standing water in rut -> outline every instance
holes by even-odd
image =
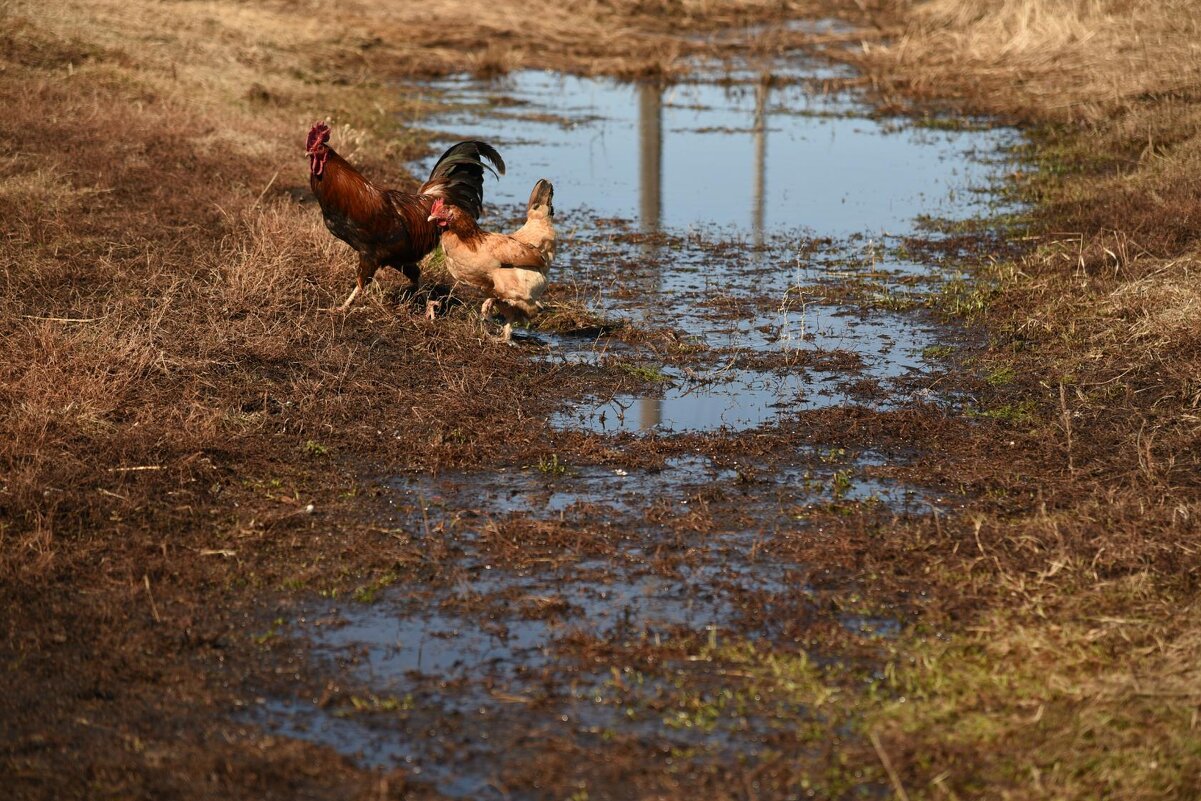
[[[562,434],[596,436],[609,461],[579,467],[550,460],[494,473],[377,479],[396,511],[386,525],[430,554],[427,581],[365,586],[354,600],[315,603],[296,613],[292,632],[309,645],[296,693],[269,699],[260,716],[282,734],[318,740],[368,764],[399,768],[444,796],[475,799],[640,797],[666,786],[701,786],[718,775],[755,784],[762,798],[791,797],[813,789],[877,798],[882,778],[849,769],[833,778],[840,741],[854,738],[854,720],[832,709],[827,699],[879,681],[873,650],[904,625],[904,609],[869,606],[835,568],[790,557],[792,544],[854,522],[861,529],[954,506],[954,499],[889,479],[913,452],[904,439],[871,435],[872,421],[915,404],[936,404],[953,413],[960,400],[939,394],[936,358],[960,335],[921,310],[946,274],[912,254],[908,237],[933,238],[921,220],[961,221],[993,213],[1002,153],[1015,136],[1004,130],[925,128],[874,118],[852,96],[815,93],[812,79],[839,77],[810,64],[741,83],[691,82],[659,87],[524,71],[491,83],[459,78],[433,84],[458,110],[430,122],[450,138],[479,138],[497,143],[511,169],[504,181],[491,187],[493,229],[513,222],[536,178],[554,182],[560,245],[551,283],[579,294],[607,319],[656,335],[622,341],[538,332],[529,336],[533,358],[625,369],[642,380],[639,392],[581,399],[551,422]],[[654,470],[626,468],[620,454],[646,436],[673,453]]]
[[[939,343],[940,334],[918,318],[889,313],[906,305],[908,293],[930,276],[928,266],[912,263],[896,246],[926,218],[956,221],[988,212],[996,169],[976,154],[992,155],[1013,138],[1008,130],[933,130],[873,119],[848,96],[813,95],[809,83],[689,84],[657,86],[525,72],[485,86],[463,78],[438,85],[461,103],[460,112],[434,121],[452,137],[465,131],[503,143],[512,170],[492,194],[495,208],[518,209],[530,184],[543,175],[555,180],[560,230],[592,247],[564,247],[553,281],[580,280],[599,288],[604,313],[676,328],[717,355],[793,354],[795,364],[833,353],[858,361],[858,379],[894,379],[920,367],[922,350]],[[599,431],[745,429],[770,421],[783,411],[847,401],[838,370],[819,370],[819,381],[795,371],[748,370],[733,366],[718,358],[712,371],[661,369],[664,387],[651,398],[606,398],[560,416],[563,426],[585,425]],[[825,304],[812,285],[847,282],[874,298],[878,313],[866,317],[859,308]],[[559,342],[559,353],[572,357],[571,343]],[[810,77],[782,72],[774,81]]]

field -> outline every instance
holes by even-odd
[[[854,460],[824,450],[805,480],[822,484],[822,501],[784,511],[808,525],[752,546],[771,561],[805,565],[806,593],[785,646],[745,632],[571,641],[569,658],[613,669],[606,687],[634,721],[671,720],[681,730],[734,733],[728,717],[771,744],[753,760],[663,747],[645,729],[598,723],[595,742],[544,732],[551,746],[517,743],[503,785],[521,798],[819,797],[1192,799],[1201,794],[1198,488],[1201,487],[1201,17],[1192,3],[1117,0],[934,0],[909,2],[318,3],[309,0],[0,0],[0,643],[9,688],[0,699],[0,773],[13,798],[442,798],[446,787],[400,767],[372,767],[304,737],[273,731],[245,710],[266,697],[305,693],[347,713],[400,714],[434,730],[407,701],[315,667],[297,621],[320,598],[350,598],[368,608],[378,594],[412,587],[414,604],[466,585],[463,543],[515,574],[621,558],[623,521],[584,505],[555,519],[492,510],[486,521],[404,499],[384,479],[483,476],[441,494],[501,492],[499,475],[592,476],[600,468],[649,475],[699,454],[728,475],[730,487],[764,486],[789,460],[836,442],[854,452],[914,453],[865,473],[958,500],[932,513],[898,514],[847,496]],[[437,135],[422,125],[454,99],[421,82],[459,73],[485,78],[531,68],[657,82],[679,79],[696,59],[758,59],[797,49],[849,68],[829,85],[862,93],[876,114],[934,131],[1007,123],[1025,134],[1004,191],[1022,212],[954,223],[903,245],[933,263],[962,265],[967,277],[924,288],[870,283],[842,287],[838,302],[880,311],[882,287],[921,306],[951,343],[928,347],[929,377],[975,400],[971,414],[950,414],[933,402],[869,407],[884,392],[865,381],[845,391],[862,403],[814,410],[752,436],[602,434],[548,423],[564,406],[597,395],[648,394],[668,372],[709,369],[747,354],[700,349],[673,324],[615,325],[605,315],[638,294],[626,286],[607,287],[605,311],[589,281],[559,283],[544,334],[610,339],[616,356],[566,364],[497,342],[465,305],[432,322],[392,275],[381,293],[344,316],[329,313],[352,286],[353,254],[327,232],[311,199],[301,138],[315,118],[330,119],[341,152],[384,184],[415,187],[405,166],[437,152]],[[652,569],[664,575],[707,564],[696,541],[759,512],[702,480],[628,524],[658,527]],[[747,243],[575,226],[565,248],[637,263],[630,253],[653,246],[699,262],[736,259]],[[895,637],[851,637],[836,621],[899,610]],[[531,693],[504,687],[506,730],[523,730],[538,712]],[[779,297],[740,296],[708,313],[730,317],[778,306]],[[516,597],[529,619],[566,614],[540,593]],[[488,621],[497,600],[468,594],[457,613]],[[743,587],[732,601],[747,618],[775,612]],[[843,351],[822,353],[832,374],[862,377]],[[840,26],[785,26],[783,20],[840,18]]]

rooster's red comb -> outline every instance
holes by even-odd
[[[306,145],[306,150],[310,151],[319,144],[325,144],[329,140],[331,129],[324,121],[318,121],[312,127],[308,135]]]

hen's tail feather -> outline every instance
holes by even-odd
[[[553,200],[553,185],[545,179],[539,179],[531,191],[527,205],[527,216],[544,205],[547,217],[554,217]]]
[[[442,197],[448,202],[465,210],[474,218],[478,218],[482,210],[485,171],[491,172],[495,176],[504,175],[505,165],[500,155],[493,147],[482,141],[464,141],[451,146],[441,157],[432,169],[429,179],[420,189],[421,193]]]

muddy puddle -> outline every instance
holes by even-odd
[[[459,109],[432,122],[441,129],[500,143],[511,170],[492,190],[495,225],[516,221],[529,188],[541,176],[554,180],[559,227],[567,240],[555,269],[559,281],[573,283],[606,319],[678,329],[685,340],[705,349],[705,359],[693,358],[686,373],[663,366],[653,394],[596,399],[556,418],[564,426],[586,425],[598,431],[749,429],[770,423],[792,410],[851,402],[892,403],[886,393],[854,394],[845,385],[890,380],[923,369],[922,355],[946,336],[918,315],[889,314],[890,309],[908,309],[938,276],[909,257],[903,241],[919,232],[918,220],[932,218],[951,223],[997,212],[998,155],[1015,140],[1011,131],[917,127],[892,119],[874,119],[851,95],[820,91],[824,81],[837,75],[805,63],[771,73],[772,86],[758,79],[730,84],[749,68],[710,74],[710,81],[659,87],[523,71],[491,83],[456,78],[436,85]],[[596,361],[598,350],[612,355],[613,345],[541,335],[553,358]],[[828,291],[852,284],[873,303],[875,312],[828,302]],[[813,369],[831,352],[851,357],[856,368]],[[745,369],[738,364],[767,356],[783,364],[781,370]]]
[[[422,583],[381,578],[351,597],[310,600],[290,609],[287,632],[304,648],[307,678],[288,693],[273,691],[256,718],[278,733],[321,742],[366,765],[395,768],[453,798],[638,798],[628,775],[688,777],[829,759],[828,742],[849,734],[802,694],[770,697],[753,686],[746,653],[768,653],[805,672],[827,663],[853,664],[873,681],[872,651],[907,625],[904,604],[867,606],[831,566],[790,562],[787,542],[854,519],[863,531],[912,516],[954,510],[956,498],[888,478],[913,452],[848,445],[835,440],[763,449],[766,456],[736,460],[700,451],[672,457],[654,470],[621,463],[570,465],[552,457],[491,472],[371,478],[393,512],[380,524],[427,554]],[[525,71],[487,82],[458,77],[429,86],[455,109],[426,123],[452,137],[495,142],[511,169],[490,187],[490,226],[514,225],[537,178],[553,180],[560,243],[549,301],[583,303],[611,324],[649,332],[640,339],[527,330],[518,337],[531,359],[575,361],[627,370],[644,388],[635,393],[576,399],[550,420],[556,430],[605,438],[613,454],[632,438],[706,435],[736,455],[742,437],[768,438],[816,411],[854,407],[868,414],[933,403],[951,414],[962,401],[941,391],[932,352],[952,348],[963,335],[926,314],[923,301],[955,271],[920,261],[906,245],[924,219],[965,220],[1003,211],[993,193],[1015,134],[977,125],[925,128],[874,116],[853,96],[824,89],[841,71],[798,58],[772,72],[736,64],[683,84],[658,87]],[[761,797],[793,797],[804,784],[792,769]],[[855,797],[877,795],[884,785],[866,778],[849,782]]]

